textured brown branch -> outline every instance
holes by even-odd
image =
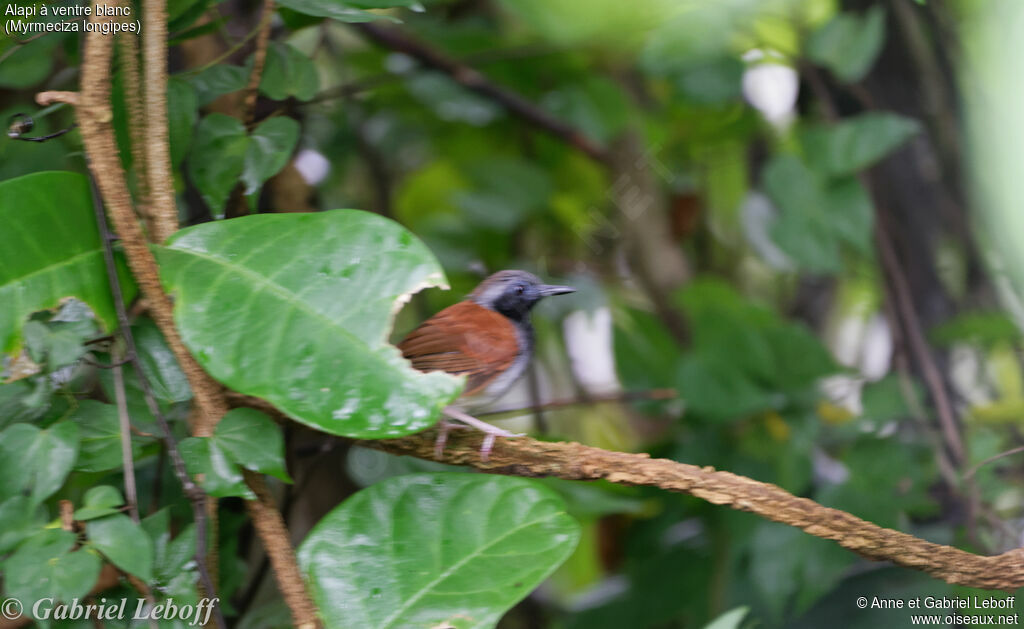
[[[143,46],[145,122],[145,159],[150,207],[147,213],[152,219],[154,231],[151,235],[154,242],[162,243],[178,229],[178,217],[174,194],[168,134],[167,99],[167,23],[166,0],[143,0],[143,31],[145,35]]]
[[[542,110],[518,94],[492,82],[476,70],[448,56],[425,43],[415,39],[398,28],[382,26],[373,22],[351,25],[370,39],[387,48],[409,55],[428,67],[441,71],[466,88],[498,103],[511,113],[576,148],[598,162],[606,162],[609,156],[607,151],[577,129]]]
[[[451,435],[443,457],[435,458],[434,435],[431,431],[406,438],[360,443],[386,452],[459,465],[469,465],[486,472],[529,477],[555,477],[571,480],[603,480],[626,485],[657,487],[669,491],[689,494],[715,504],[753,513],[770,520],[797,527],[814,536],[832,541],[871,560],[886,561],[921,571],[946,582],[970,587],[1011,591],[1024,586],[1024,549],[1017,549],[995,556],[976,555],[953,547],[932,543],[898,531],[881,527],[843,511],[825,507],[809,499],[797,497],[776,486],[708,467],[700,467],[664,459],[650,459],[648,455],[608,451],[575,443],[543,442],[527,438],[498,440],[487,462],[481,461],[479,454],[480,435]]]
[[[171,301],[160,284],[157,262],[148,248],[142,229],[135,218],[124,173],[120,165],[112,124],[113,116],[110,104],[110,69],[113,39],[102,34],[97,29],[86,36],[79,98],[76,111],[90,168],[122,243],[129,266],[149,306],[151,315],[163,334],[190,383],[198,413],[191,432],[199,436],[209,436],[227,407],[221,387],[206,374],[185,348],[173,322]],[[301,579],[295,580],[298,570],[288,537],[282,527],[267,526],[268,518],[253,519],[255,526],[276,567],[285,566],[276,576],[296,625],[306,627],[316,626],[315,609],[305,590]],[[163,164],[149,163],[150,173],[169,172],[169,154],[151,152],[150,157],[163,157]],[[162,86],[166,83],[166,48],[159,56],[147,56],[147,63],[158,63],[164,70]],[[154,10],[164,14],[161,0],[147,0],[147,11],[151,2],[159,4]],[[156,131],[166,141],[166,115],[163,126]],[[105,19],[98,17],[94,1],[92,21]],[[273,509],[267,505],[260,505],[262,510]]]
[[[146,121],[146,111],[143,100],[139,62],[139,42],[137,34],[126,31],[117,35],[118,53],[118,60],[124,79],[124,93],[133,161],[132,167],[135,177],[139,212],[145,222],[151,240],[155,240],[161,228],[158,224],[157,217],[153,215],[149,189],[146,141],[147,134]],[[127,6],[127,0],[118,0],[118,6]],[[120,18],[125,22],[131,20],[130,14]]]
[[[528,477],[555,477],[568,480],[605,480],[618,484],[653,487],[694,496],[715,504],[753,513],[770,520],[797,527],[814,536],[832,541],[871,560],[886,561],[921,571],[949,583],[985,589],[1013,590],[1024,586],[1024,547],[994,556],[976,555],[953,547],[937,544],[863,520],[849,513],[823,506],[809,499],[797,497],[774,485],[708,467],[700,467],[665,459],[652,459],[645,453],[614,452],[571,442],[543,442],[530,438],[498,439],[486,462],[480,459],[481,434],[467,432],[451,433],[442,457],[435,456],[436,431],[429,430],[406,438],[357,442],[362,445],[386,452],[454,465],[468,465],[485,472]],[[232,406],[257,408],[282,420],[288,418],[266,401],[230,391],[227,396]]]
[[[274,0],[264,0],[261,13],[258,33],[253,54],[253,65],[246,88],[244,102],[244,115],[243,120],[247,126],[255,120],[256,106],[260,82],[265,64],[275,6]]]

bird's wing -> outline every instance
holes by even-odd
[[[464,301],[444,309],[423,323],[398,344],[403,355],[419,371],[443,371],[468,377],[464,396],[478,392],[512,365],[519,353],[515,326],[504,316],[470,301]]]

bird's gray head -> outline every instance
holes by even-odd
[[[544,297],[575,292],[573,287],[554,285],[546,285],[537,277],[525,271],[513,270],[506,270],[495,273],[482,282],[470,295],[469,299],[482,306],[498,312],[515,321],[524,321],[533,306]]]

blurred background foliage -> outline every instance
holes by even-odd
[[[395,29],[514,93],[602,147],[607,159],[598,161],[412,55],[395,51],[311,0],[280,2],[252,126],[237,116],[260,6],[248,0],[171,0],[169,106],[174,183],[183,225],[249,212],[363,207],[397,220],[423,239],[446,267],[453,290],[420,294],[396,319],[396,336],[467,293],[486,272],[519,267],[578,286],[577,295],[538,307],[539,356],[534,372],[504,402],[511,428],[733,471],[933,541],[991,554],[1020,546],[1024,529],[1022,455],[974,466],[1021,443],[1024,214],[1018,209],[1019,81],[1021,7],[1010,2],[951,0],[643,0],[441,0],[335,3],[333,11],[372,10],[401,24],[374,23],[372,28]],[[906,618],[854,607],[855,597],[964,593],[913,571],[867,562],[833,544],[755,517],[662,491],[550,481],[585,527],[579,549],[552,579],[508,614],[501,627],[698,627],[737,607],[721,626],[889,626]],[[295,487],[281,489],[295,540],[351,491],[389,476],[438,466],[383,455],[290,426],[287,449]],[[0,386],[1,424],[59,418],[96,375],[81,359],[81,341],[97,334],[91,321],[66,311],[36,318],[25,332],[27,349],[43,373]],[[76,89],[80,40],[73,34],[51,34],[23,44],[0,41],[0,116],[30,112],[41,134],[72,124],[68,108],[37,109],[31,96],[42,89]],[[274,626],[282,608],[259,560],[239,504],[222,500],[222,582],[243,627]],[[0,141],[0,180],[44,169],[84,170],[80,138],[73,132],[44,143]],[[160,398],[182,429],[188,391],[150,321],[141,318],[137,337],[147,350]],[[114,116],[124,148],[129,134],[126,108],[118,106]],[[634,399],[664,388],[679,392],[675,400]],[[951,400],[950,426],[939,422],[940,397]],[[543,409],[545,401],[570,399],[590,404]],[[130,405],[147,416],[129,378]],[[124,100],[123,77],[117,72],[113,91]],[[93,485],[109,466],[91,468]],[[174,516],[188,518],[183,498]]]

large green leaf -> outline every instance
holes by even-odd
[[[444,274],[426,247],[401,226],[377,215],[351,209],[307,214],[264,214],[205,224],[179,231],[159,253],[165,286],[175,295],[175,318],[186,345],[211,375],[237,391],[266,399],[292,417],[327,432],[361,438],[388,438],[414,433],[436,422],[441,409],[460,392],[460,380],[441,372],[425,374],[414,371],[387,340],[394,311],[412,293],[424,287],[443,285]]]
[[[578,523],[566,513],[562,499],[545,487],[524,479],[456,473],[408,475],[388,479],[354,495],[319,522],[298,550],[299,561],[328,628],[451,627],[459,629],[493,627],[504,612],[527,595],[571,554],[581,534]]]
[[[0,183],[0,246],[0,328],[0,351],[11,352],[20,348],[22,325],[31,312],[56,307],[65,297],[75,297],[89,305],[108,331],[117,325],[102,255],[102,246],[95,220],[88,180],[82,175],[69,172],[44,172],[24,176]],[[126,299],[134,298],[135,287],[123,273],[122,282]]]

